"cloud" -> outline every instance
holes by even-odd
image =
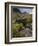
[[[31,13],[32,11],[32,9],[28,8],[18,8],[22,13],[27,12],[27,13]]]

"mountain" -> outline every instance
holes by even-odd
[[[21,13],[19,9],[17,8],[13,8],[14,13],[15,12],[17,12]]]
[[[24,14],[32,14],[32,12],[29,12],[29,13],[25,11],[26,12],[22,12],[17,8],[13,8],[13,12]]]
[[[25,11],[26,12],[21,12],[18,8],[13,8],[13,11],[16,12],[23,14],[29,14]]]

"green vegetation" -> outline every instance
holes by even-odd
[[[20,24],[16,23],[13,25],[13,30],[15,30],[15,31],[20,29],[21,28],[22,29],[23,28],[23,24],[21,22]]]
[[[21,33],[22,35],[23,36],[24,36],[22,33],[19,32],[24,29],[24,27],[25,29],[27,24],[31,24],[32,22],[32,14],[30,14],[26,16],[24,14],[24,16],[17,14],[16,13],[16,17],[15,15],[12,25],[13,23],[12,27],[13,37],[21,37]],[[21,18],[21,16],[22,16],[22,17]],[[18,18],[19,18],[19,19],[18,20]],[[16,22],[16,20],[17,20],[17,21]]]
[[[20,36],[20,32],[19,31],[24,28],[22,23],[18,24],[19,23],[15,23],[14,25],[13,23],[13,27],[12,30],[13,28],[12,32],[13,30],[13,35],[16,36]]]

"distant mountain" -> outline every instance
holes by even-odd
[[[26,11],[21,14],[30,14],[28,13]]]
[[[21,13],[19,9],[17,8],[13,8],[14,13],[15,12],[17,12]]]
[[[26,12],[22,12],[17,8],[13,8],[13,12],[14,12],[18,13],[16,12],[23,14],[33,14],[31,12],[29,13],[25,11]]]

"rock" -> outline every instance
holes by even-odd
[[[25,29],[20,31],[21,35],[21,36],[30,37],[32,36],[32,31],[28,28]],[[30,32],[31,32],[31,33],[30,34]]]

